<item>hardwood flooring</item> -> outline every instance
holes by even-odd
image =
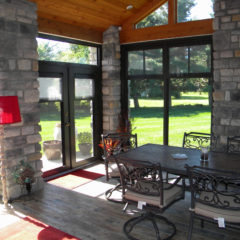
[[[123,204],[114,203],[105,200],[103,194],[110,185],[105,182],[105,176],[81,187],[75,191],[65,189],[46,183],[42,191],[20,198],[12,203],[13,210],[37,219],[45,223],[79,238],[83,240],[122,240],[127,239],[122,230],[123,224],[131,217],[133,213],[137,214],[138,210],[134,206],[130,206],[127,212],[122,213]],[[186,192],[186,198],[176,203],[166,210],[163,215],[176,224],[177,232],[173,239],[180,240],[186,239],[189,219],[189,214],[190,194]],[[218,239],[225,240],[235,240],[239,239],[239,231],[234,230],[218,229],[216,225],[205,223],[203,230],[200,226],[200,222],[195,220],[192,240],[201,240],[205,239],[214,240]],[[151,230],[150,223],[146,223],[138,228],[136,234],[140,239],[147,240],[155,239]],[[88,194],[87,190],[93,191],[95,183],[97,194]],[[163,224],[161,228],[162,233],[169,231]]]

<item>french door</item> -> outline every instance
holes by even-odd
[[[99,92],[101,84],[99,74],[99,70],[97,66],[48,62],[39,62],[39,72],[40,112],[41,135],[42,139],[41,145],[43,168],[44,176],[49,176],[65,170],[81,166],[92,162],[96,160],[98,156],[98,144],[100,141],[100,135],[102,131],[101,126],[101,93]]]

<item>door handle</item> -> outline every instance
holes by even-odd
[[[70,127],[70,122],[66,122],[68,123],[65,123],[65,127]]]

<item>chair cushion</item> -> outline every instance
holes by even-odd
[[[153,196],[141,193],[139,193],[129,190],[126,191],[124,196],[123,196],[125,199],[138,202],[139,201],[145,202],[148,204],[162,208],[165,207],[171,203],[175,200],[182,196],[183,192],[183,188],[179,186],[173,186],[172,188],[168,190],[164,190],[163,199],[163,203],[161,206],[160,201],[160,195],[158,196]],[[164,188],[165,188],[171,185],[171,184],[164,183]],[[158,192],[156,190],[152,190],[156,193]],[[148,183],[144,183],[145,186],[146,184],[146,188]]]
[[[226,222],[235,223],[240,223],[240,209],[238,210],[234,210],[222,209],[211,206],[197,202],[196,202],[194,210],[195,213],[199,215],[207,217],[212,219],[221,217],[225,219]],[[230,206],[240,208],[240,204],[238,204],[233,201],[233,197],[229,196],[218,195],[220,201],[226,201],[230,203]],[[210,198],[208,199],[212,199],[213,194],[211,193],[209,193],[203,192],[200,196],[202,199],[207,196]]]
[[[110,179],[111,178],[119,178],[120,176],[120,175],[117,164],[115,163],[111,163],[107,166],[109,167],[108,171]]]

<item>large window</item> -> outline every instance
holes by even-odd
[[[178,22],[184,22],[198,20],[213,18],[214,14],[213,10],[213,6],[214,0],[178,0],[177,3],[177,10]]]
[[[53,40],[41,38],[37,38],[38,46],[38,48],[39,60],[50,61],[60,62],[77,63],[86,64],[97,65],[97,47],[88,46],[72,43]]]
[[[164,4],[156,10],[139,22],[135,25],[135,29],[142,28],[155,26],[166,25],[168,24],[168,2],[167,2]]]
[[[126,47],[127,51],[127,61],[128,99],[128,103],[132,124],[133,132],[138,134],[138,144],[141,145],[148,143],[165,144],[176,146],[181,146],[184,133],[191,131],[209,133],[211,132],[211,107],[212,103],[211,94],[211,79],[212,75],[211,70],[211,39],[205,36],[202,41],[196,38],[177,42],[171,41],[165,41],[160,48],[156,42],[156,49],[151,45],[141,45]],[[151,49],[146,48],[150,46]]]

